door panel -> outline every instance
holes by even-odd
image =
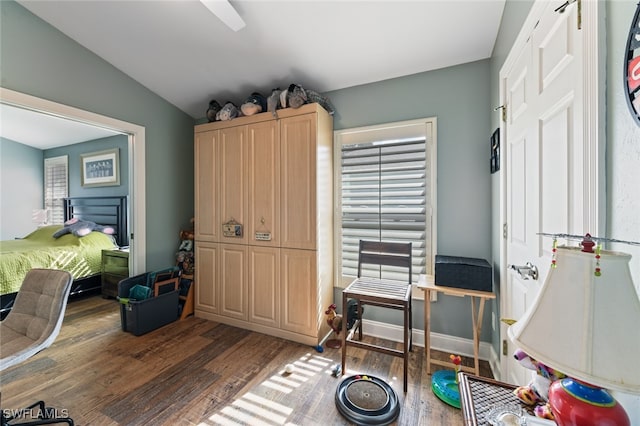
[[[281,165],[282,169],[281,180],[281,219],[280,223],[282,237],[281,241],[282,247],[306,249],[314,249],[316,245],[316,173],[317,155],[316,132],[316,114],[307,114],[300,116],[282,119],[280,123],[281,141]]]
[[[318,323],[316,317],[319,311],[317,305],[317,275],[316,252],[308,250],[281,249],[282,305],[282,329],[317,337],[318,330],[315,328]]]
[[[280,238],[280,156],[279,127],[277,121],[273,120],[248,126],[248,164],[249,182],[248,223],[247,230],[249,244],[272,246],[279,246]],[[265,238],[268,233],[270,240]],[[257,235],[261,235],[263,239],[258,238]]]
[[[505,128],[507,170],[505,184],[507,232],[506,255],[507,265],[524,265],[529,261],[538,268],[539,280],[525,279],[511,268],[506,274],[501,316],[517,321],[532,305],[548,272],[551,261],[552,240],[538,233],[584,233],[582,212],[585,207],[581,181],[584,176],[585,169],[581,146],[583,114],[581,107],[583,87],[583,73],[580,67],[582,38],[577,30],[577,8],[573,3],[561,15],[554,10],[561,2],[548,2],[540,18],[503,82],[507,101],[508,115]],[[504,356],[502,379],[517,384],[527,384],[531,372],[523,368],[512,357],[515,346],[506,336],[506,326],[501,329],[507,350]]]
[[[219,257],[220,261],[220,297],[221,303],[220,310],[220,314],[229,317],[243,320],[247,320],[247,279],[246,275],[247,271],[247,246],[234,244],[220,244],[220,253]]]
[[[280,323],[279,315],[280,307],[280,250],[276,248],[264,247],[249,247],[249,281],[248,285],[249,295],[249,319],[251,322],[274,327],[279,327]]]
[[[217,226],[221,229],[223,224],[232,220],[244,226],[242,237],[220,235],[220,241],[236,244],[247,243],[246,227],[247,213],[247,191],[248,175],[246,171],[247,147],[247,126],[238,126],[220,130],[219,152],[220,186],[221,190],[218,199],[219,205],[219,222]]]
[[[197,242],[195,249],[195,257],[198,261],[198,266],[195,270],[195,311],[203,311],[211,313],[217,313],[219,309],[218,300],[219,302],[218,284],[219,280],[218,273],[218,244]]]
[[[220,229],[218,217],[218,203],[215,202],[215,197],[218,191],[218,169],[216,165],[218,154],[217,150],[219,131],[210,131],[196,134],[194,151],[195,155],[195,239],[198,241],[209,241],[214,242],[218,241]]]

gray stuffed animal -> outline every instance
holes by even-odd
[[[271,94],[267,100],[267,110],[272,113],[273,117],[277,118],[277,113],[276,111],[281,104],[280,103],[280,96],[281,92],[280,88],[276,88],[274,89],[273,89]]]
[[[215,100],[211,100],[209,104],[208,108],[206,112],[206,115],[209,122],[213,122],[217,120],[217,115],[218,113],[222,108],[219,103]]]
[[[335,109],[328,98],[315,91],[306,89],[307,101],[309,103],[317,103],[320,105],[331,115],[335,114]]]
[[[287,106],[294,108],[298,108],[307,103],[307,95],[303,87],[295,84],[291,84],[288,89],[287,98]]]
[[[220,121],[226,121],[231,120],[239,116],[240,113],[236,105],[233,102],[227,101],[217,115],[217,119]]]

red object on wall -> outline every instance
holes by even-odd
[[[627,82],[630,93],[635,92],[640,86],[640,56],[637,56],[629,61],[628,67],[627,78]]]

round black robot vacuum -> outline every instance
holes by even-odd
[[[336,390],[335,401],[339,412],[348,420],[358,425],[388,425],[395,421],[399,415],[400,409],[397,395],[390,385],[377,377],[364,375],[355,375],[346,378],[341,381]]]

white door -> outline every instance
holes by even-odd
[[[501,72],[502,94],[507,112],[503,127],[505,170],[504,192],[505,232],[504,259],[501,292],[501,317],[518,320],[532,304],[550,268],[553,240],[537,233],[583,234],[587,232],[596,233],[587,222],[591,215],[584,212],[594,208],[586,205],[590,198],[587,193],[590,170],[584,151],[585,141],[583,134],[584,110],[583,32],[588,29],[578,29],[578,8],[576,3],[569,5],[563,13],[554,11],[563,1],[547,1],[532,8],[532,13],[539,9],[537,22],[510,54],[513,59],[509,67]],[[503,348],[501,368],[502,380],[517,384],[526,384],[530,379],[531,372],[518,365],[513,358],[514,346],[506,334],[507,326],[501,325]],[[524,267],[519,270],[510,268],[525,266],[529,263],[537,268],[537,280]]]

